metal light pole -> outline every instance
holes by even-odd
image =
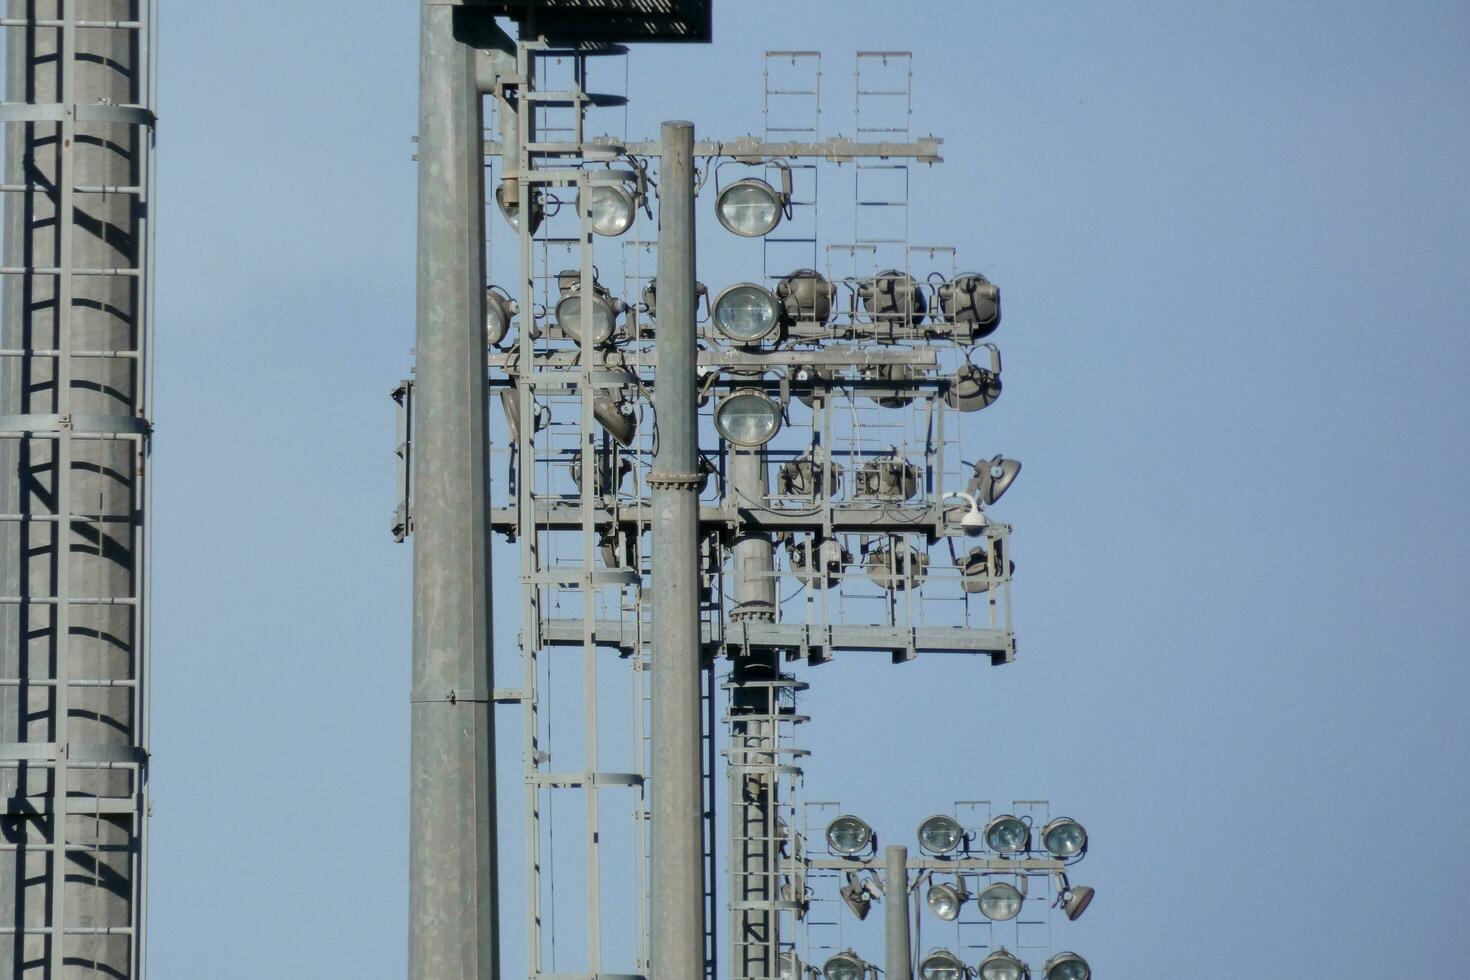
[[[910,906],[907,869],[908,851],[904,845],[889,845],[884,849],[885,867],[883,884],[885,911],[884,931],[885,941],[885,980],[912,980],[912,960],[910,936]]]
[[[487,383],[485,368],[482,101],[477,80],[475,50],[455,36],[456,8],[424,2],[421,20],[417,310],[413,533],[413,607],[409,976],[414,980],[487,980],[498,975],[496,814],[486,469]]]
[[[698,485],[693,123],[665,122],[662,127],[659,202],[658,296],[654,401],[659,440],[649,481],[652,491],[653,616],[652,695],[652,861],[651,980],[692,980],[704,974],[705,944],[702,839],[700,680],[701,672],[698,540]]]

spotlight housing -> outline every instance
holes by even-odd
[[[1020,913],[1024,900],[1023,892],[1007,882],[997,881],[988,885],[979,892],[978,904],[983,915],[993,921],[1007,921],[1014,918]]]
[[[938,290],[939,303],[944,316],[958,328],[963,328],[971,342],[982,339],[993,333],[1001,321],[1000,290],[984,276],[978,273],[965,273],[940,286]]]
[[[593,496],[602,497],[621,490],[623,485],[633,468],[632,463],[626,456],[616,455],[616,463],[613,458],[615,454],[594,451]],[[583,462],[583,453],[579,451],[572,456],[570,467],[572,479],[578,492],[582,490]]]
[[[792,191],[790,170],[782,167],[782,187],[779,191],[763,179],[752,177],[743,178],[726,185],[718,194],[715,207],[718,220],[728,231],[743,237],[762,237],[776,228],[790,205]]]
[[[957,820],[947,814],[937,814],[924,820],[918,827],[917,836],[922,849],[933,854],[942,855],[951,853],[965,843],[965,832]]]
[[[932,953],[921,961],[919,969],[920,980],[964,980],[968,972],[963,963],[952,953],[947,950],[939,950]]]
[[[629,447],[636,432],[637,420],[633,405],[626,392],[636,387],[637,379],[631,372],[623,369],[610,369],[593,373],[597,388],[593,403],[594,419],[622,446]],[[616,387],[607,387],[606,382],[612,382]]]
[[[497,186],[494,197],[498,208],[512,228],[520,231],[520,207],[517,193],[507,192],[507,182],[503,181]],[[530,211],[529,232],[534,236],[544,217],[544,209],[540,189],[532,188],[530,195]]]
[[[931,886],[926,893],[926,903],[931,912],[944,921],[955,921],[958,917],[965,901],[969,897],[966,893],[954,885],[943,883]]]
[[[781,407],[761,390],[754,388],[741,388],[724,397],[715,409],[714,422],[719,434],[731,444],[745,448],[757,448],[769,442],[781,428]]]
[[[944,401],[951,407],[963,412],[972,412],[982,410],[997,400],[1003,391],[1000,374],[971,364],[966,364],[951,377],[944,393]]]
[[[778,486],[781,493],[785,495],[813,498],[822,493],[829,468],[831,486],[827,490],[828,495],[834,496],[839,493],[842,483],[842,467],[820,447],[814,447],[811,451],[796,459],[784,463],[778,472]]]
[[[562,296],[556,306],[554,315],[557,325],[568,338],[579,343],[583,341],[581,334],[584,300],[587,296],[582,287],[579,273],[569,270],[558,274],[558,283]],[[612,341],[617,330],[617,318],[626,308],[621,301],[613,298],[610,292],[594,278],[590,294],[592,328],[590,346],[603,346]]]
[[[1091,975],[1089,966],[1086,960],[1076,953],[1070,952],[1062,952],[1046,962],[1043,968],[1043,977],[1047,980],[1090,980]]]
[[[797,323],[805,322],[824,326],[830,317],[837,287],[813,269],[799,269],[778,282],[775,292],[781,303],[788,322]]]
[[[594,233],[607,237],[616,237],[625,233],[633,225],[639,204],[639,196],[618,183],[593,183],[588,186],[588,209],[591,213],[591,228]],[[579,213],[583,209],[579,192],[578,205]]]
[[[779,962],[779,980],[805,980],[806,970],[804,965],[794,951],[787,951],[781,955]]]
[[[1042,829],[1041,838],[1044,848],[1055,856],[1064,859],[1074,857],[1085,853],[1087,846],[1087,835],[1085,829],[1081,824],[1069,817],[1059,817],[1046,824]]]
[[[1095,894],[1095,889],[1089,886],[1079,886],[1067,886],[1059,896],[1059,904],[1069,920],[1074,921],[1080,918],[1090,904]]]
[[[1015,568],[1015,562],[1005,562],[1001,540],[997,539],[987,545],[983,544],[972,549],[964,560],[961,571],[962,575],[962,588],[965,593],[978,594],[988,592],[993,582],[997,583],[1013,575]]]
[[[728,287],[719,294],[713,305],[711,318],[719,332],[732,341],[744,345],[754,345],[774,334],[780,323],[782,306],[775,294],[756,283],[742,282]]]
[[[497,286],[486,286],[485,297],[485,327],[487,348],[496,346],[506,337],[516,310],[516,303],[501,292]]]
[[[849,814],[843,814],[832,820],[825,829],[825,837],[830,851],[835,854],[847,857],[854,857],[872,848],[875,840],[871,826],[860,818]]]
[[[855,493],[863,497],[873,497],[890,501],[902,501],[910,499],[919,492],[920,475],[917,466],[901,456],[893,455],[871,459],[861,467],[856,476]]]
[[[983,834],[985,842],[990,849],[1001,854],[1021,853],[1029,850],[1030,828],[1022,821],[1013,815],[1006,814],[995,817],[987,823]]]
[[[919,285],[910,274],[890,268],[858,286],[856,293],[864,311],[876,326],[876,333],[880,339],[923,322],[927,309],[927,301]]]
[[[895,542],[890,546],[883,546],[869,552],[865,564],[868,576],[875,583],[886,590],[896,592],[919,586],[927,568],[928,558],[926,554],[911,546]]]
[[[1029,980],[1030,970],[1026,963],[1002,948],[991,954],[981,961],[978,968],[979,980]]]
[[[975,475],[968,485],[968,492],[974,495],[987,505],[995,504],[1015,481],[1022,468],[1021,461],[997,455],[988,460],[983,460],[974,464]]]
[[[823,966],[822,973],[824,980],[864,980],[869,971],[869,965],[852,951],[848,950],[830,957]]]
[[[838,541],[831,539],[818,540],[810,539],[788,544],[788,553],[794,574],[804,585],[814,588],[831,588],[839,585],[844,568],[852,563],[852,556]]]

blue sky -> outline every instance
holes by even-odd
[[[1470,784],[1456,753],[1468,741],[1463,554],[1470,312],[1470,9],[1457,3],[931,3],[910,5],[755,1],[720,5],[713,47],[634,49],[630,70],[635,134],[652,134],[660,118],[690,118],[709,136],[758,130],[761,54],[767,48],[822,48],[831,83],[831,129],[844,129],[852,50],[877,47],[915,51],[915,129],[944,137],[946,163],[914,179],[914,239],[955,244],[1005,290],[1006,396],[982,417],[997,446],[1026,464],[997,513],[1015,526],[1017,662],[999,670],[960,658],[847,660],[812,671],[809,795],[873,801],[863,811],[895,840],[950,799],[1047,797],[1092,833],[1085,878],[1100,894],[1082,921],[1057,926],[1058,944],[1084,952],[1102,977],[1236,977],[1243,957],[1258,978],[1428,973],[1452,953],[1470,863],[1452,843]],[[409,550],[391,543],[393,415],[387,393],[407,370],[413,329],[417,21],[414,3],[165,3],[161,53],[151,963],[157,977],[393,977],[405,963]],[[891,698],[913,705],[914,728],[894,733],[866,721]]]

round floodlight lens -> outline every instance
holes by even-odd
[[[824,964],[823,973],[825,980],[863,980],[866,972],[866,965],[853,954],[842,953],[832,957]]]
[[[1051,822],[1043,829],[1042,840],[1045,847],[1052,854],[1060,858],[1068,858],[1080,854],[1086,846],[1087,840],[1086,832],[1082,825],[1069,818],[1060,818]]]
[[[937,854],[946,854],[956,849],[963,840],[963,830],[956,820],[946,815],[936,815],[924,821],[917,832],[921,846],[927,851]]]
[[[927,957],[921,962],[919,972],[921,980],[963,980],[965,973],[965,968],[953,954],[946,951],[939,951]]]
[[[845,856],[854,856],[866,850],[872,842],[872,828],[864,821],[852,815],[842,815],[832,821],[826,829],[826,837],[829,848],[834,853]]]
[[[1005,921],[1014,918],[1019,914],[1023,901],[1023,897],[1017,888],[1007,883],[997,882],[986,887],[980,894],[978,900],[981,912],[989,919],[996,921]]]
[[[597,234],[610,237],[620,236],[630,228],[636,215],[636,204],[632,195],[625,188],[612,184],[598,184],[590,186],[588,198],[592,230]]]
[[[582,323],[582,295],[574,293],[563,298],[556,307],[556,319],[563,332],[572,339],[580,342]],[[592,332],[592,344],[599,345],[607,342],[613,334],[615,314],[611,306],[600,298],[594,298],[591,306]]]
[[[799,960],[793,952],[787,952],[780,957],[779,980],[802,980],[803,971]]]
[[[928,891],[926,897],[926,902],[931,911],[939,918],[945,921],[954,921],[958,917],[962,904],[962,897],[953,886],[945,884],[933,885]]]
[[[1029,830],[1022,821],[1012,815],[1005,815],[996,818],[989,823],[985,831],[985,841],[992,850],[1004,854],[1025,851],[1029,842]]]
[[[755,389],[741,389],[726,397],[718,406],[715,413],[715,425],[721,436],[734,445],[747,448],[759,447],[770,441],[779,430],[781,423],[780,410],[776,403],[762,392]]]
[[[727,230],[744,237],[760,237],[772,231],[780,221],[782,209],[781,197],[767,182],[754,178],[746,178],[732,183],[722,190],[717,200],[716,209],[718,219]]]
[[[1025,963],[1006,951],[1002,950],[992,954],[982,961],[979,967],[979,980],[1021,980],[1029,976],[1029,969]]]
[[[1045,968],[1045,980],[1090,980],[1090,968],[1085,959],[1075,953],[1065,952],[1048,961]]]
[[[715,301],[713,319],[720,332],[730,339],[742,343],[752,343],[764,339],[776,329],[779,317],[779,303],[774,294],[758,285],[747,282],[728,287]]]

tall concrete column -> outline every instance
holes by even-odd
[[[4,266],[29,272],[5,276],[0,347],[27,353],[0,358],[0,416],[29,416],[28,437],[0,439],[0,512],[27,518],[0,522],[0,595],[30,599],[0,607],[0,739],[6,759],[0,794],[29,815],[4,819],[0,861],[0,977],[55,980],[69,976],[135,977],[143,937],[127,935],[142,919],[137,901],[144,862],[140,787],[126,768],[106,768],[111,761],[133,763],[139,780],[146,778],[143,626],[146,438],[102,440],[98,431],[145,433],[147,327],[141,290],[147,250],[142,131],[120,115],[150,99],[138,32],[125,28],[11,27],[6,34],[6,102],[37,106],[29,121],[18,115],[5,122],[5,183],[27,188],[4,194]],[[8,18],[133,22],[145,13],[140,0],[95,0],[86,4],[15,0],[4,5]],[[118,187],[105,195],[78,187]]]
[[[651,980],[696,980],[704,974],[705,946],[702,830],[700,681],[701,669],[699,598],[697,412],[693,128],[690,122],[665,122],[662,127],[659,202],[658,302],[656,327],[654,397],[658,442],[652,471],[653,627],[651,732],[652,748]]]
[[[475,13],[429,0],[421,0],[417,319],[414,410],[413,601],[409,978],[413,980],[486,980],[498,976],[496,825],[486,458],[487,392],[483,303],[484,271],[482,101],[477,82],[475,50],[463,41],[462,23]]]
[[[908,855],[907,848],[902,845],[890,845],[885,848],[885,870],[883,883],[885,914],[884,930],[885,938],[885,980],[912,980],[912,959],[910,935],[911,907],[908,885],[907,861]]]

